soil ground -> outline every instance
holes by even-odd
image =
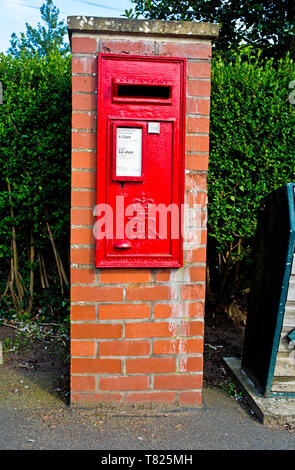
[[[205,335],[204,358],[204,386],[222,386],[227,384],[230,380],[230,379],[223,365],[223,357],[233,357],[240,358],[242,353],[245,327],[243,323],[238,321],[234,321],[225,313],[219,313],[214,315],[211,313],[207,313],[205,320]]]
[[[69,351],[70,345],[65,342],[59,342],[37,339],[28,340],[26,337],[20,335],[15,325],[6,326],[0,324],[0,340],[3,345],[4,365],[0,367],[5,368],[7,373],[18,373],[24,377],[39,381],[46,380],[50,376],[50,384],[52,394],[66,403],[68,402],[70,393],[70,374]],[[48,387],[44,384],[44,390]]]
[[[19,371],[30,375],[41,376],[49,375],[55,377],[53,393],[65,402],[69,399],[69,386],[70,381],[69,374],[69,344],[52,342],[36,339],[29,341],[25,338],[19,338],[17,331],[13,326],[8,326],[0,325],[0,341],[5,345],[9,341],[10,345],[16,345],[15,351],[5,353],[4,367],[12,371]],[[207,314],[205,320],[204,374],[204,387],[221,387],[226,390],[230,380],[223,366],[222,357],[241,357],[243,342],[243,327],[236,324],[225,314],[220,314],[213,315]]]

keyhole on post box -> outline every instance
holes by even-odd
[[[121,188],[125,187],[124,186],[124,182],[120,182]]]

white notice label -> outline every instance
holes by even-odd
[[[116,177],[121,176],[140,177],[142,173],[142,128],[128,128],[118,127],[117,130],[116,161]]]

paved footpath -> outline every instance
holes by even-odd
[[[295,450],[295,433],[282,428],[269,428],[263,425],[239,402],[230,397],[222,389],[204,389],[204,406],[200,408],[166,408],[144,409],[103,407],[94,409],[86,408],[70,408],[63,403],[54,392],[54,377],[32,375],[23,371],[13,371],[2,365],[0,372],[0,450],[156,450]]]

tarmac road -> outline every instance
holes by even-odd
[[[295,450],[295,433],[282,428],[270,428],[263,425],[240,403],[220,389],[204,389],[204,405],[200,408],[169,408],[141,409],[83,408],[71,408],[66,405],[54,394],[53,382],[49,376],[34,378],[28,374],[12,372],[3,366],[0,373],[0,450],[155,450]]]

